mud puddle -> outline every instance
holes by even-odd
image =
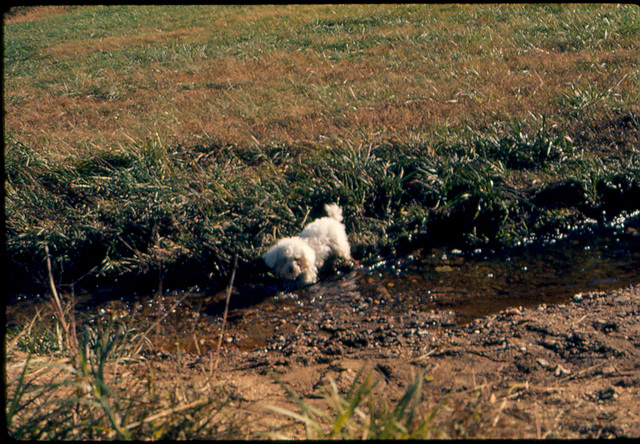
[[[640,238],[632,232],[607,235],[593,239],[585,235],[548,244],[525,247],[495,253],[478,251],[466,256],[456,250],[434,250],[417,254],[401,261],[390,270],[386,266],[380,273],[372,273],[364,277],[360,285],[365,293],[367,284],[376,287],[384,286],[395,295],[389,310],[398,315],[408,308],[422,311],[447,309],[455,312],[457,325],[511,307],[530,307],[542,304],[563,303],[575,293],[615,289],[640,282]]]
[[[640,217],[635,222],[583,230],[572,235],[498,252],[477,250],[467,253],[453,249],[419,250],[408,256],[357,269],[345,275],[332,277],[312,286],[300,288],[284,283],[267,286],[260,283],[235,282],[222,345],[248,351],[273,346],[302,331],[308,335],[329,336],[337,329],[362,328],[393,319],[422,328],[436,328],[460,325],[509,307],[525,307],[564,302],[575,293],[616,289],[640,283]],[[211,295],[197,289],[186,292],[173,291],[160,295],[133,295],[125,291],[110,297],[106,302],[94,303],[91,294],[75,295],[77,312],[81,322],[91,324],[110,317],[122,319],[141,330],[148,329],[149,338],[156,347],[202,354],[217,348],[222,328],[226,291]],[[37,306],[23,299],[7,308],[8,325],[22,317],[22,322],[29,322],[28,309]],[[46,305],[46,297],[40,297],[40,304]]]

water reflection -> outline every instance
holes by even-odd
[[[595,236],[591,232],[570,236],[560,241],[547,242],[543,245],[531,245],[491,254],[484,255],[480,252],[467,256],[458,251],[435,250],[416,253],[409,262],[405,257],[401,266],[387,265],[372,273],[362,276],[358,282],[362,292],[367,292],[369,288],[386,287],[392,295],[391,312],[398,312],[410,308],[425,310],[447,307],[457,312],[460,323],[512,306],[534,306],[544,303],[562,303],[575,294],[581,292],[613,289],[640,283],[640,237],[634,228]]]

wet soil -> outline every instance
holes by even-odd
[[[398,400],[417,375],[426,371],[421,410],[426,414],[442,401],[447,401],[432,423],[444,436],[531,438],[640,437],[640,239],[635,228],[586,241],[581,237],[549,242],[538,249],[529,248],[499,253],[478,251],[466,254],[456,250],[415,251],[412,255],[328,278],[305,289],[283,283],[234,282],[224,334],[220,339],[227,291],[211,295],[201,291],[173,292],[151,297],[123,297],[96,304],[77,297],[83,322],[91,323],[113,315],[133,325],[159,321],[151,334],[144,364],[129,364],[127,373],[141,376],[152,369],[159,386],[170,388],[177,378],[196,386],[215,387],[231,398],[235,416],[218,426],[250,438],[275,429],[290,437],[305,437],[303,426],[290,428],[293,420],[265,409],[268,404],[296,410],[275,378],[289,386],[304,402],[326,407],[324,396],[333,380],[345,392],[361,369],[379,381],[373,392],[391,403]],[[18,317],[20,303],[7,308],[9,323]]]
[[[363,367],[380,381],[376,393],[390,400],[397,400],[419,372],[425,371],[430,380],[423,390],[423,407],[427,412],[446,398],[447,403],[434,421],[450,436],[467,436],[535,438],[640,437],[640,323],[640,286],[622,290],[577,294],[566,304],[541,305],[535,308],[511,308],[478,319],[461,327],[434,328],[450,322],[447,313],[410,313],[394,316],[355,316],[324,315],[318,326],[295,322],[294,333],[284,333],[269,338],[267,348],[251,351],[225,347],[218,378],[246,409],[248,422],[259,428],[267,428],[287,422],[285,417],[277,418],[260,410],[263,405],[286,405],[283,391],[274,381],[273,374],[292,388],[303,401],[320,403],[316,398],[326,392],[331,378],[345,391]],[[461,423],[461,431],[449,425],[456,422]]]

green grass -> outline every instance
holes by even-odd
[[[132,369],[131,363],[145,362],[141,345],[145,335],[112,317],[105,320],[85,324],[77,335],[78,349],[67,346],[70,337],[61,337],[63,347],[52,350],[34,350],[31,344],[43,342],[38,338],[51,336],[50,327],[41,319],[38,327],[25,329],[15,334],[8,335],[7,352],[14,355],[16,349],[26,351],[26,357],[12,360],[12,367],[20,366],[20,371],[6,381],[6,424],[9,435],[17,440],[84,440],[121,439],[127,440],[150,439],[185,439],[242,437],[241,433],[225,415],[229,399],[215,390],[209,390],[204,395],[187,384],[182,384],[174,391],[157,388],[152,372],[143,377],[119,369]],[[227,432],[217,433],[214,428],[222,421],[227,425]],[[74,313],[67,313],[68,321],[74,318]]]
[[[329,413],[302,401],[285,385],[276,379],[285,390],[291,402],[298,407],[301,413],[274,406],[267,406],[270,410],[287,416],[304,425],[307,439],[336,439],[361,440],[370,439],[374,440],[385,439],[422,439],[451,437],[446,431],[430,424],[445,402],[441,402],[438,406],[426,414],[419,411],[422,394],[423,381],[430,379],[424,372],[417,376],[393,408],[389,408],[383,400],[371,394],[378,381],[373,381],[370,373],[361,380],[364,368],[357,374],[345,395],[341,394],[334,381],[330,380],[331,390],[325,395],[330,407]],[[280,433],[273,433],[271,437],[281,439],[288,437]]]
[[[93,278],[116,279],[163,276],[178,286],[204,282],[223,287],[236,254],[242,265],[258,257],[276,237],[297,232],[306,220],[321,215],[324,202],[336,201],[343,205],[355,257],[363,261],[437,243],[473,248],[485,244],[517,244],[527,238],[572,226],[587,218],[604,219],[640,208],[638,73],[639,9],[632,5],[541,5],[340,5],[318,6],[94,6],[65,9],[25,20],[8,17],[4,25],[5,205],[9,267],[15,287],[43,283],[44,245],[51,246],[57,282],[67,284]]]

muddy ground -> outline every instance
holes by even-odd
[[[575,294],[566,304],[544,304],[531,308],[510,308],[457,327],[453,311],[437,310],[389,315],[374,300],[368,310],[358,309],[358,300],[349,278],[332,283],[344,287],[342,297],[357,299],[346,305],[326,297],[312,309],[289,317],[292,304],[271,305],[275,313],[271,332],[259,345],[248,336],[255,333],[257,310],[267,310],[269,305],[233,310],[228,323],[217,370],[211,378],[217,340],[205,340],[206,330],[183,333],[179,367],[175,348],[161,347],[146,356],[146,361],[136,372],[153,372],[155,378],[175,387],[176,377],[193,385],[215,388],[231,397],[235,418],[221,421],[218,431],[233,430],[235,436],[253,437],[278,430],[284,436],[301,438],[306,436],[304,428],[285,416],[265,409],[269,404],[299,411],[288,399],[275,378],[281,379],[303,402],[325,407],[331,379],[344,394],[360,369],[379,381],[372,392],[392,404],[399,399],[416,376],[424,372],[428,379],[423,388],[421,412],[426,414],[442,401],[446,402],[433,421],[434,436],[512,438],[550,438],[639,437],[640,431],[640,285],[618,290]],[[196,313],[185,309],[181,315]]]
[[[297,411],[275,378],[286,384],[302,401],[320,407],[328,405],[324,395],[331,389],[331,379],[344,394],[360,370],[379,381],[372,393],[394,405],[417,375],[426,372],[420,413],[426,415],[442,401],[446,402],[433,421],[432,429],[436,437],[546,438],[639,437],[640,431],[640,286],[634,285],[623,289],[575,294],[566,304],[543,304],[532,308],[511,307],[460,326],[453,310],[403,311],[385,309],[385,287],[372,297],[360,297],[354,280],[346,276],[300,291],[279,294],[255,305],[231,309],[215,373],[217,342],[221,318],[202,315],[212,302],[202,298],[166,298],[162,322],[150,339],[153,346],[145,352],[143,361],[120,366],[114,375],[117,382],[130,377],[142,381],[153,377],[156,390],[174,391],[187,386],[197,390],[214,390],[230,399],[229,410],[218,419],[215,432],[237,438],[265,437],[264,433],[277,431],[284,437],[305,438],[305,429],[284,415],[265,409],[269,404]],[[126,315],[132,318],[148,309],[158,310],[159,301],[128,307]],[[123,309],[113,302],[98,309],[102,314]],[[178,332],[175,321],[189,319],[189,329]],[[21,359],[14,352],[7,357],[9,365]]]
[[[424,408],[428,410],[444,399],[449,399],[436,418],[435,424],[445,424],[454,418],[462,422],[460,433],[486,437],[533,438],[640,437],[640,287],[634,286],[623,290],[578,294],[564,305],[541,305],[536,308],[510,308],[460,327],[443,328],[449,321],[446,313],[407,313],[401,316],[374,316],[332,312],[319,314],[317,324],[310,322],[296,323],[294,331],[270,337],[265,348],[251,352],[225,347],[216,379],[231,393],[256,431],[270,429],[287,419],[262,410],[263,405],[285,405],[283,389],[274,382],[273,373],[306,402],[319,403],[318,397],[328,390],[330,377],[344,390],[363,366],[380,381],[374,390],[390,400],[398,399],[415,377],[424,370],[430,378],[423,391]],[[205,365],[199,356],[193,356],[194,366]],[[443,425],[443,432],[457,433]]]

